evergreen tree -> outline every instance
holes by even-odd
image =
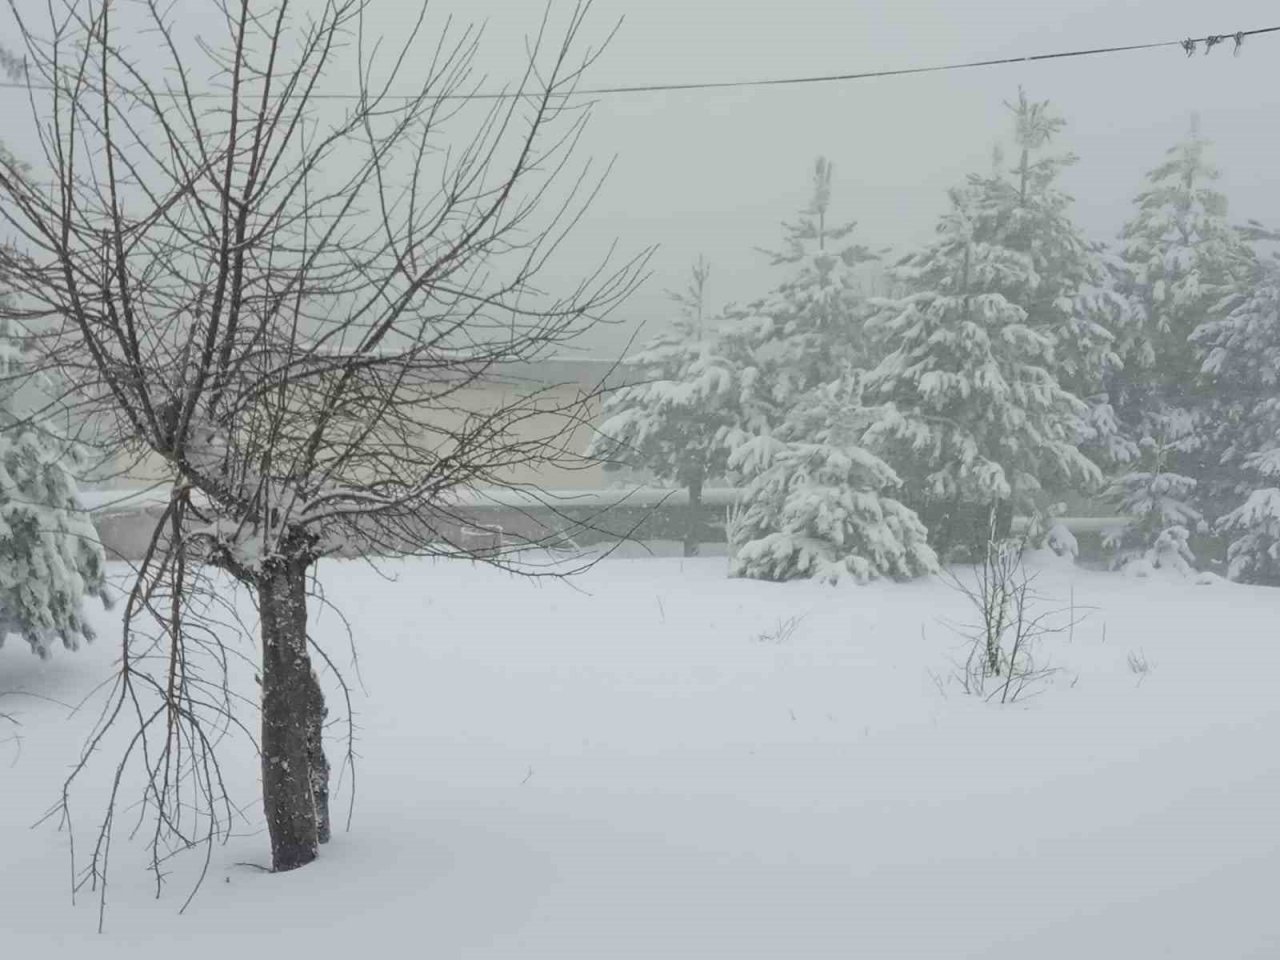
[[[735,449],[729,465],[747,482],[740,509],[730,524],[731,576],[777,581],[810,578],[834,583],[847,578],[862,582],[881,577],[905,579],[937,570],[937,558],[927,542],[927,532],[914,512],[887,494],[900,482],[890,467],[859,444],[868,414],[858,402],[855,376],[807,392],[791,420],[794,432],[806,439],[786,441],[767,434],[753,437]]]
[[[0,325],[0,646],[11,635],[20,636],[40,658],[48,658],[56,641],[76,650],[82,641],[93,640],[94,633],[83,614],[83,598],[93,595],[108,603],[105,581],[105,555],[93,525],[80,505],[72,469],[79,464],[76,449],[49,424],[32,418],[21,409],[20,387],[33,382],[29,359],[6,319]],[[0,47],[0,71],[16,80],[24,75],[22,59]],[[0,152],[19,173],[26,170],[0,142]]]
[[[1119,477],[1113,488],[1123,510],[1157,500],[1167,505],[1158,515],[1188,519],[1221,514],[1224,507],[1221,465],[1227,435],[1213,430],[1215,400],[1201,369],[1203,356],[1194,339],[1199,328],[1212,321],[1214,307],[1250,273],[1252,260],[1250,248],[1227,220],[1227,198],[1213,186],[1219,175],[1208,159],[1209,145],[1194,122],[1190,137],[1170,150],[1166,161],[1147,175],[1148,187],[1136,198],[1136,214],[1123,230],[1118,285],[1129,304],[1128,322],[1119,341],[1124,370],[1112,379],[1112,398],[1123,426],[1141,456],[1129,474]],[[1183,534],[1171,527],[1163,531],[1147,525],[1154,514],[1141,513],[1129,541],[1140,533],[1153,538],[1147,547]],[[1148,496],[1134,496],[1146,483]],[[1187,497],[1174,508],[1170,498]]]
[[[862,329],[867,313],[857,274],[859,267],[877,258],[868,248],[848,240],[856,226],[855,222],[831,223],[832,165],[822,157],[815,161],[811,201],[795,223],[784,224],[784,249],[769,255],[772,265],[787,271],[774,292],[752,307],[757,319],[753,348],[759,408],[775,428],[784,423],[797,400],[811,390],[835,382],[849,365],[866,366],[866,341]]]
[[[79,504],[73,469],[77,462],[74,447],[49,425],[24,414],[15,395],[18,385],[29,382],[25,357],[6,326],[0,333],[0,489],[0,645],[10,635],[21,636],[40,657],[49,657],[55,641],[72,650],[95,635],[83,612],[83,598],[95,595],[107,604],[104,551],[87,513]]]
[[[998,149],[992,175],[969,180],[974,191],[974,238],[1025,255],[1029,266],[1022,288],[1008,287],[1003,293],[1026,312],[1028,327],[1053,339],[1054,375],[1063,388],[1086,403],[1087,412],[1078,425],[1082,447],[1103,467],[1131,458],[1131,446],[1123,441],[1105,387],[1121,366],[1113,330],[1123,322],[1126,303],[1113,287],[1103,247],[1086,239],[1071,217],[1072,198],[1058,186],[1062,171],[1077,161],[1075,154],[1054,152],[1053,141],[1066,125],[1046,101],[1031,101],[1020,88],[1017,101],[1006,105],[1013,115],[1016,164],[1006,168],[1004,152]]]
[[[1200,372],[1202,388],[1209,398],[1209,410],[1213,418],[1207,446],[1218,462],[1228,495],[1239,494],[1239,467],[1247,456],[1269,443],[1280,371],[1280,330],[1277,326],[1276,301],[1280,283],[1280,257],[1253,257],[1235,280],[1232,289],[1213,307],[1209,317],[1192,332],[1191,341],[1202,359]],[[1252,224],[1240,234],[1249,243],[1276,242],[1280,237]]]
[[[822,158],[815,163],[812,200],[796,223],[785,225],[785,249],[771,257],[787,273],[772,294],[743,311],[733,311],[727,338],[741,359],[741,421],[746,439],[733,453],[728,464],[735,479],[745,484],[739,509],[731,524],[731,575],[779,581],[805,577],[835,582],[844,578],[913,577],[934,569],[937,563],[918,516],[888,494],[900,482],[890,467],[860,445],[859,436],[874,412],[862,409],[859,398],[861,374],[870,363],[871,346],[863,328],[868,314],[858,269],[876,258],[866,247],[849,241],[854,223],[830,223],[832,166]]]
[[[738,403],[738,377],[729,354],[723,350],[715,331],[708,331],[705,310],[706,291],[710,270],[701,257],[693,268],[690,285],[685,291],[670,294],[680,309],[671,329],[658,335],[625,367],[631,382],[611,392],[604,403],[602,423],[589,448],[589,455],[605,460],[606,470],[627,466],[648,471],[661,481],[673,482],[689,492],[689,510],[684,539],[684,555],[695,556],[701,537],[699,523],[703,488],[709,479],[724,475],[730,450],[740,438]]]
[[[1203,372],[1213,389],[1214,430],[1207,445],[1219,459],[1217,477],[1221,494],[1234,507],[1218,518],[1218,530],[1231,538],[1228,550],[1229,577],[1241,581],[1280,585],[1280,259],[1259,260],[1245,285],[1219,305],[1217,318],[1200,326],[1193,338],[1205,355]],[[1252,230],[1253,239],[1274,240],[1276,236]]]
[[[1250,458],[1250,465],[1256,473],[1258,486],[1249,493],[1243,503],[1223,516],[1217,528],[1232,538],[1228,548],[1228,574],[1230,579],[1248,583],[1280,586],[1280,436],[1270,449]]]
[[[1138,575],[1146,575],[1159,568],[1187,574],[1192,571],[1196,559],[1189,544],[1192,533],[1203,528],[1203,518],[1193,505],[1196,480],[1167,469],[1170,460],[1185,452],[1191,431],[1186,425],[1173,422],[1163,424],[1153,419],[1149,424],[1151,432],[1141,440],[1141,459],[1147,469],[1128,470],[1114,480],[1109,491],[1111,499],[1118,504],[1121,515],[1130,521],[1128,525],[1106,537],[1105,544],[1113,552],[1116,566]]]
[[[1014,509],[1032,506],[1043,485],[1088,486],[1100,480],[1099,470],[1078,450],[1078,426],[1087,409],[1056,379],[1055,336],[1032,325],[1028,310],[1018,302],[1037,285],[1032,258],[992,237],[987,183],[974,181],[951,192],[951,209],[941,220],[936,241],[899,263],[895,274],[909,292],[900,299],[884,302],[868,327],[890,352],[865,378],[866,402],[887,404],[883,415],[867,429],[866,441],[904,477],[907,500],[923,517],[935,548],[944,555],[953,545],[980,549],[987,535],[990,512],[996,510],[998,536],[1008,536]]]

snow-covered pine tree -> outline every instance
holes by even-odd
[[[832,164],[821,156],[814,163],[811,201],[795,222],[784,224],[784,249],[769,254],[772,265],[787,272],[773,292],[753,306],[756,316],[770,320],[755,327],[758,340],[753,346],[760,403],[771,424],[776,427],[786,420],[797,399],[817,387],[835,382],[851,364],[858,368],[868,366],[863,326],[867,313],[857,268],[877,258],[868,248],[849,240],[857,224],[831,222]]]
[[[871,412],[861,409],[859,382],[872,354],[863,328],[868,314],[858,268],[877,258],[865,247],[848,241],[855,224],[831,224],[832,166],[820,157],[814,167],[812,200],[796,223],[785,225],[785,250],[772,255],[772,262],[787,272],[771,295],[744,311],[734,311],[728,339],[740,358],[743,441],[728,463],[735,479],[746,483],[731,531],[731,575],[771,580],[814,578],[834,582],[846,577],[861,581],[877,577],[908,578],[933,570],[937,561],[918,516],[890,495],[899,482],[892,469],[858,442]]]
[[[1227,509],[1220,466],[1228,436],[1213,430],[1214,400],[1201,370],[1203,355],[1192,338],[1197,329],[1213,319],[1213,308],[1251,272],[1253,257],[1249,246],[1227,220],[1227,198],[1213,186],[1219,174],[1208,159],[1209,144],[1193,121],[1191,136],[1169,150],[1167,160],[1147,175],[1148,186],[1136,197],[1136,213],[1123,230],[1117,284],[1129,305],[1128,323],[1121,333],[1119,351],[1125,367],[1112,381],[1112,399],[1123,428],[1141,453],[1139,462],[1113,486],[1122,510],[1158,501],[1169,506],[1171,516],[1215,518]],[[1150,549],[1184,535],[1176,529],[1158,530],[1147,525],[1153,514],[1141,511],[1124,553],[1131,556],[1139,533],[1152,537]],[[1171,498],[1186,497],[1174,510]],[[1149,485],[1146,495],[1135,495],[1145,483]]]
[[[729,465],[747,484],[731,531],[730,576],[776,581],[809,578],[835,583],[845,578],[861,582],[876,578],[907,579],[937,570],[937,558],[927,542],[927,531],[914,512],[889,494],[900,483],[890,466],[859,444],[869,412],[859,406],[857,376],[851,376],[805,393],[789,422],[792,431],[802,439],[787,441],[768,434],[754,436],[735,449]]]
[[[1137,576],[1145,576],[1158,569],[1169,570],[1186,575],[1192,572],[1196,560],[1190,545],[1191,533],[1204,528],[1203,518],[1194,505],[1196,480],[1169,469],[1170,460],[1188,453],[1188,445],[1194,443],[1194,432],[1188,423],[1179,421],[1180,412],[1175,410],[1164,420],[1149,418],[1139,445],[1140,460],[1145,469],[1130,469],[1115,478],[1109,488],[1109,498],[1118,506],[1120,514],[1129,521],[1128,525],[1107,535],[1104,542],[1113,554],[1115,566]]]
[[[35,383],[31,360],[7,318],[0,321],[0,646],[11,635],[20,636],[40,658],[48,658],[56,641],[71,650],[95,636],[83,612],[83,598],[94,595],[109,606],[105,577],[105,554],[93,524],[79,503],[73,470],[80,463],[77,450],[52,423],[23,410],[22,386]],[[22,59],[0,46],[0,71],[16,80],[26,75]],[[27,170],[0,142],[0,151],[20,175]]]
[[[52,425],[27,415],[16,396],[17,386],[31,380],[23,368],[27,359],[5,322],[0,331],[0,645],[10,635],[21,636],[40,657],[48,657],[56,641],[71,650],[95,636],[82,610],[85,597],[95,596],[107,603],[104,551],[87,512],[80,506],[73,469],[77,461],[75,449]]]
[[[1030,325],[1027,310],[1014,300],[1035,287],[1032,258],[997,241],[980,238],[985,185],[973,182],[951,191],[951,209],[941,220],[936,241],[900,262],[894,274],[910,293],[900,299],[883,302],[867,327],[890,352],[865,378],[865,401],[884,404],[883,413],[866,431],[866,442],[905,479],[905,499],[923,518],[935,549],[945,556],[951,548],[983,549],[991,510],[997,510],[999,536],[1007,536],[1015,509],[1031,506],[1044,485],[1086,487],[1101,480],[1099,470],[1078,448],[1078,427],[1086,406],[1055,379],[1055,337]]]
[[[1070,216],[1073,199],[1058,185],[1063,170],[1078,161],[1074,154],[1054,150],[1054,140],[1067,124],[1046,101],[1031,101],[1021,88],[1016,102],[1006,104],[1012,115],[1016,164],[1007,167],[1004,152],[998,148],[992,176],[970,178],[976,192],[974,238],[1026,255],[1030,265],[1024,289],[1006,289],[1006,296],[1027,312],[1027,326],[1052,338],[1054,347],[1054,375],[1062,387],[1086,403],[1087,412],[1078,426],[1082,448],[1104,469],[1132,458],[1131,445],[1123,441],[1106,391],[1109,380],[1121,368],[1113,331],[1122,324],[1127,304],[1114,288],[1103,246],[1087,239]]]
[[[1246,582],[1280,585],[1280,258],[1259,259],[1247,283],[1220,304],[1217,318],[1201,326],[1192,337],[1205,354],[1203,371],[1213,389],[1216,430],[1209,445],[1221,458],[1219,478],[1223,497],[1232,497],[1232,508],[1220,517],[1216,528],[1231,539],[1228,549],[1229,577]],[[1255,229],[1252,239],[1274,241],[1280,237]]]
[[[1233,580],[1248,583],[1280,586],[1280,436],[1270,449],[1249,458],[1248,465],[1255,471],[1258,486],[1249,492],[1244,502],[1224,515],[1218,522],[1218,529],[1232,538],[1228,547],[1228,576]]]
[[[707,481],[725,474],[730,450],[740,439],[737,374],[730,354],[722,349],[715,330],[707,330],[706,295],[710,269],[701,257],[693,268],[689,287],[670,295],[680,308],[670,329],[657,335],[641,352],[624,365],[629,382],[608,394],[604,403],[601,424],[589,447],[589,455],[604,461],[606,469],[626,467],[648,471],[658,480],[675,483],[689,492],[689,510],[684,539],[684,556],[696,555],[701,537],[700,523],[702,492]]]

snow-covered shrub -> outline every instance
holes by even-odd
[[[1073,533],[1063,523],[1053,523],[1044,538],[1043,546],[1059,557],[1068,557],[1074,560],[1079,557],[1079,544]]]
[[[1059,519],[1066,510],[1066,504],[1056,503],[1042,510],[1033,510],[1021,538],[1030,549],[1038,551],[1047,551],[1055,556],[1068,558],[1073,561],[1079,556],[1079,545],[1075,536]]]

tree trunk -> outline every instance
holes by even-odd
[[[995,522],[997,538],[1003,540],[1010,538],[1012,534],[1014,513],[1016,497],[1016,489],[1011,478],[1009,497],[997,502]],[[1005,476],[1012,478],[1014,474],[1011,468],[1004,468]]]
[[[1009,539],[1012,535],[1014,511],[1012,499],[1002,499],[995,506],[995,538],[1000,541]]]
[[[946,563],[952,559],[952,553],[959,539],[961,548],[967,546],[963,539],[963,531],[958,529],[960,510],[960,502],[957,497],[947,501],[926,498],[919,514],[929,533],[929,540],[940,560]]]
[[[319,844],[328,838],[328,770],[320,740],[324,713],[323,695],[312,668],[307,645],[306,566],[297,561],[272,561],[265,565],[258,583],[262,641],[262,761],[264,804],[272,847],[272,862],[274,871],[289,871],[313,861]]]
[[[683,548],[683,557],[694,557],[698,555],[701,539],[700,535],[703,479],[700,475],[688,485],[689,499],[687,518]]]
[[[323,692],[313,669],[309,674],[309,708],[306,720],[307,740],[307,750],[312,791],[316,812],[318,842],[322,844],[329,842],[331,834],[329,807],[329,766],[323,748],[323,728],[327,712]]]

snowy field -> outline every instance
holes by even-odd
[[[482,567],[422,563],[390,565],[391,582],[357,562],[323,566],[324,585],[357,630],[364,691],[357,700],[361,758],[353,829],[338,833],[315,866],[275,877],[251,867],[269,856],[255,792],[256,761],[245,742],[226,745],[228,770],[247,817],[236,839],[215,851],[207,883],[183,916],[177,915],[202,855],[180,856],[159,902],[141,841],[118,834],[103,936],[91,893],[70,904],[66,835],[32,824],[54,799],[91,718],[27,696],[3,700],[21,722],[22,741],[0,744],[0,957],[286,957],[807,958],[811,957],[1232,958],[1280,956],[1280,647],[1276,633],[1280,592],[1223,584],[1135,580],[1046,562],[1039,589],[1061,602],[1097,608],[1073,633],[1049,638],[1041,652],[1059,671],[1039,696],[1011,707],[982,703],[939,681],[961,650],[939,619],[964,615],[960,599],[939,581],[857,588],[726,580],[724,559],[610,559],[573,584],[524,582]],[[41,663],[16,643],[0,651],[0,689],[76,702],[110,669],[114,646],[103,614],[104,635],[89,649]],[[78,841],[88,843],[98,809],[88,789],[76,803]],[[338,618],[321,614],[317,634],[348,662]],[[760,638],[793,617],[801,618],[789,638]]]

